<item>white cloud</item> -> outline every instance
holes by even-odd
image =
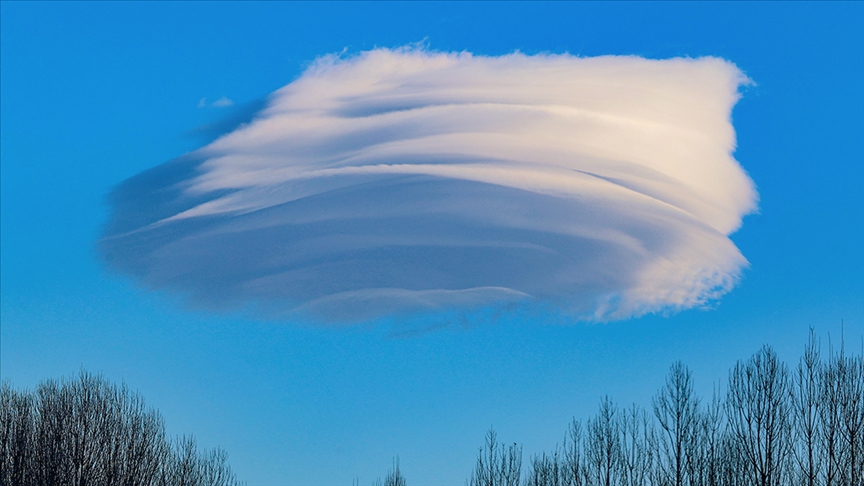
[[[224,96],[209,104],[208,105],[206,97],[204,97],[198,102],[197,107],[200,108],[212,107],[215,108],[223,108],[232,106],[234,105],[234,101]]]
[[[755,208],[758,198],[753,183],[734,159],[735,135],[729,117],[746,77],[730,62],[716,58],[652,60],[629,56],[510,55],[489,57],[406,48],[373,50],[351,58],[323,57],[292,83],[273,93],[268,106],[252,121],[195,152],[126,181],[113,194],[114,213],[100,247],[111,265],[152,287],[177,290],[204,306],[226,308],[255,304],[272,309],[348,319],[374,317],[403,311],[472,306],[526,299],[552,304],[579,318],[609,320],[705,305],[731,290],[747,262],[728,237]]]
[[[228,107],[234,105],[234,102],[230,99],[224,96],[222,96],[211,104],[212,107],[219,108]]]

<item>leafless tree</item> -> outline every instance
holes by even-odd
[[[823,466],[824,459],[820,449],[820,425],[821,385],[822,367],[819,346],[811,327],[808,343],[803,355],[800,359],[794,379],[793,394],[794,441],[793,456],[796,467],[797,483],[802,486],[817,486]]]
[[[842,345],[838,354],[829,347],[827,361],[821,360],[818,342],[812,332],[794,375],[769,346],[765,346],[750,358],[737,363],[730,373],[724,400],[717,388],[711,400],[703,403],[694,395],[691,374],[682,363],[673,364],[664,386],[653,400],[654,415],[649,415],[635,406],[622,412],[608,397],[602,400],[598,414],[588,419],[585,428],[575,418],[565,436],[563,448],[533,456],[525,486],[786,486],[864,486],[864,342],[860,356],[849,356]]]
[[[618,482],[619,472],[621,465],[621,454],[619,410],[615,404],[607,396],[601,402],[598,414],[587,421],[587,431],[584,447],[586,484],[590,486],[612,486]]]
[[[842,417],[842,433],[848,452],[848,464],[846,477],[850,486],[864,486],[864,356],[860,355],[856,357],[842,357],[843,366],[840,372],[843,381],[841,413]]]
[[[837,355],[829,351],[828,362],[824,365],[822,374],[823,388],[822,407],[820,412],[824,453],[826,457],[825,485],[861,486],[864,482],[864,354],[857,356],[847,356],[841,341],[841,350]]]
[[[719,465],[720,484],[724,486],[750,486],[753,484],[752,477],[743,449],[739,446],[738,441],[733,438],[732,434],[724,434],[721,440],[720,447],[720,453],[721,461]]]
[[[589,476],[590,467],[586,465],[586,456],[584,451],[589,449],[593,450],[594,445],[586,444],[588,437],[583,435],[583,428],[581,423],[574,418],[571,422],[565,435],[562,448],[556,447],[551,454],[542,453],[533,457],[531,464],[531,470],[525,482],[525,486],[581,486],[594,484],[595,478]]]
[[[727,418],[734,445],[738,448],[745,461],[744,465],[750,476],[750,483],[759,486],[780,486],[786,484],[786,459],[791,447],[790,398],[789,370],[777,357],[775,352],[768,346],[764,347],[745,362],[738,362],[730,374],[726,404]]]
[[[691,484],[695,463],[695,448],[699,424],[698,401],[693,392],[692,375],[688,368],[680,362],[676,362],[671,367],[664,386],[653,400],[654,414],[658,423],[658,443],[659,447],[657,463],[663,483],[676,486],[687,486]]]
[[[723,406],[719,390],[715,389],[712,398],[699,413],[696,438],[692,446],[695,451],[693,483],[698,485],[709,486],[722,486],[722,466],[724,461],[723,452],[723,445],[725,418],[723,411]]]
[[[531,460],[531,468],[524,482],[524,486],[568,486],[564,465],[559,452],[558,447],[549,455],[544,452],[538,455],[533,456]]]
[[[570,424],[563,443],[562,472],[565,486],[583,486],[586,481],[583,453],[582,447],[583,443],[582,424],[574,418]]]
[[[620,482],[621,486],[642,486],[648,483],[653,465],[655,455],[652,446],[653,426],[648,414],[640,407],[634,404],[630,408],[621,412],[619,432],[620,430],[621,467]]]
[[[522,459],[522,448],[514,443],[508,447],[498,443],[496,431],[490,428],[486,435],[485,446],[480,449],[474,471],[467,483],[468,486],[520,486]]]
[[[398,457],[394,459],[393,467],[388,473],[384,481],[384,486],[406,486],[406,479],[401,473],[399,466],[399,461]]]
[[[166,439],[163,420],[155,410],[147,408],[139,395],[131,393],[125,386],[115,386],[102,378],[82,371],[76,379],[56,381],[48,380],[40,384],[35,392],[17,391],[5,382],[0,389],[0,445],[2,454],[0,482],[3,486],[55,485],[88,486],[128,485],[155,486],[159,485],[226,486],[239,484],[227,464],[227,455],[221,450],[199,451],[192,438],[179,440],[174,446]]]
[[[36,425],[35,408],[32,395],[16,393],[8,382],[3,382],[0,389],[0,451],[3,461],[0,465],[0,482],[3,486],[24,485],[30,482],[28,475],[34,468],[34,457],[32,447],[32,441]]]
[[[849,472],[851,486],[864,486],[864,348],[862,354],[855,357],[847,358],[844,391],[845,397],[843,411],[844,434],[850,451]]]
[[[846,453],[841,435],[841,426],[842,379],[839,371],[835,365],[833,353],[829,342],[829,355],[828,362],[822,367],[821,380],[821,402],[818,408],[819,422],[819,430],[821,434],[820,448],[825,464],[823,470],[823,479],[822,483],[826,486],[836,486],[842,484],[842,472],[846,459]]]

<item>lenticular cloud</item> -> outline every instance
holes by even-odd
[[[755,209],[757,195],[752,182],[732,156],[736,143],[729,115],[747,78],[732,64],[719,58],[653,60],[620,56],[581,58],[568,55],[510,55],[490,57],[407,48],[374,50],[349,58],[323,57],[291,83],[272,94],[266,107],[247,123],[198,150],[122,182],[111,195],[112,214],[99,248],[109,265],[151,287],[179,292],[195,303],[218,310],[250,306],[348,320],[373,318],[397,313],[471,307],[523,300],[550,304],[580,319],[609,320],[705,305],[731,290],[747,262],[727,236],[740,226],[742,217]]]

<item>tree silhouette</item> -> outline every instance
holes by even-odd
[[[683,486],[692,484],[696,463],[696,446],[698,442],[699,414],[699,400],[694,396],[691,371],[682,362],[676,362],[671,367],[665,384],[653,401],[654,414],[659,425],[657,442],[659,446],[657,463],[663,478],[663,482],[675,486]]]
[[[125,385],[117,386],[98,376],[81,371],[77,378],[58,381],[47,380],[39,384],[34,392],[17,391],[6,381],[0,388],[0,450],[2,454],[0,486],[60,485],[83,486],[121,485],[150,486],[174,485],[191,486],[231,486],[239,484],[227,463],[227,454],[219,449],[200,451],[192,437],[183,438],[171,443],[166,437],[163,418],[155,410],[146,407],[140,395],[130,392]]]
[[[726,408],[731,434],[746,459],[746,466],[752,476],[752,484],[760,486],[779,486],[787,483],[786,456],[790,451],[791,441],[790,402],[791,394],[788,367],[777,358],[775,353],[769,346],[765,346],[746,362],[739,362],[730,374]]]
[[[691,372],[681,362],[672,364],[665,383],[652,400],[653,415],[635,406],[621,411],[609,397],[602,398],[598,414],[587,419],[585,427],[574,418],[565,436],[563,448],[556,446],[552,453],[534,454],[523,486],[864,486],[864,344],[860,355],[850,356],[842,345],[839,353],[830,348],[827,358],[823,360],[813,331],[793,374],[768,345],[764,346],[747,360],[739,361],[730,372],[726,392],[716,389],[710,401],[703,402],[695,395]]]
[[[522,459],[522,449],[514,443],[508,447],[497,442],[497,434],[491,427],[486,436],[485,446],[480,449],[474,471],[467,482],[467,486],[520,486]]]

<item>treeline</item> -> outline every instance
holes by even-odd
[[[193,437],[184,437],[172,440],[166,436],[164,420],[156,410],[146,407],[140,395],[131,392],[124,386],[114,385],[102,378],[82,371],[77,378],[59,381],[49,380],[38,385],[35,391],[15,390],[7,381],[0,385],[0,469],[0,486],[56,485],[85,486],[120,485],[139,486],[233,486],[239,484],[227,462],[227,454],[220,449],[199,450]]]
[[[695,395],[691,371],[680,362],[672,364],[665,383],[653,398],[650,410],[634,405],[621,407],[607,397],[602,400],[597,414],[584,421],[572,420],[559,447],[532,457],[524,467],[521,446],[500,444],[493,429],[489,431],[466,486],[864,486],[864,346],[860,355],[829,351],[824,357],[813,332],[798,363],[790,369],[768,345],[731,368],[724,390],[705,400]],[[222,449],[199,450],[193,438],[168,439],[162,417],[153,408],[147,408],[139,394],[82,371],[76,379],[42,382],[33,392],[14,390],[7,381],[0,388],[0,486],[60,485],[239,486]],[[407,486],[397,460],[383,482],[378,479],[375,486]]]
[[[748,359],[737,363],[729,373],[725,392],[716,391],[709,400],[695,396],[691,371],[680,362],[672,365],[664,385],[653,398],[650,411],[636,405],[621,407],[608,398],[601,400],[598,413],[584,422],[573,420],[559,448],[531,457],[523,475],[521,447],[500,444],[493,430],[488,433],[467,486],[864,486],[864,356],[830,351],[824,358],[812,333],[798,365],[791,369],[779,359],[771,347],[765,346]]]

